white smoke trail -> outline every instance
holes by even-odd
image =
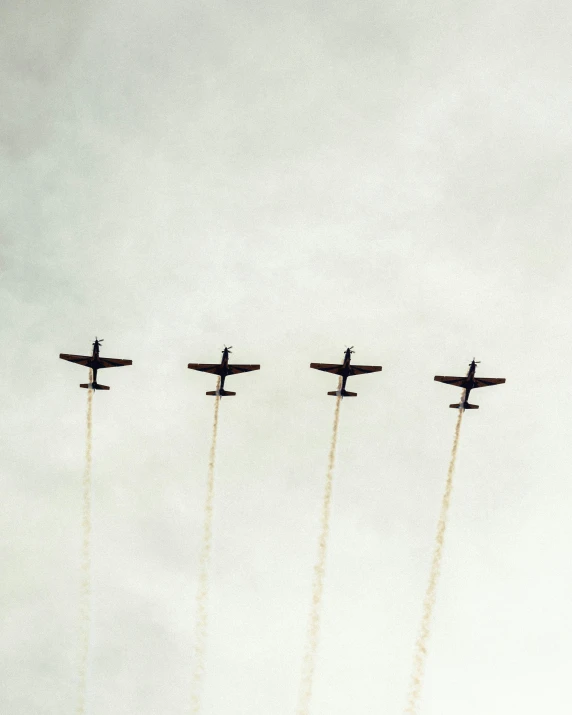
[[[314,574],[311,606],[307,636],[307,640],[303,664],[297,711],[299,715],[308,715],[313,686],[317,649],[320,629],[321,609],[321,604],[324,586],[326,556],[330,524],[333,478],[339,424],[340,408],[342,396],[337,396],[336,401],[333,426],[324,494],[322,505],[321,524],[317,558],[314,568]],[[341,377],[337,390],[341,389]]]
[[[464,409],[459,409],[444,494],[442,500],[428,585],[423,604],[423,611],[419,635],[416,643],[408,706],[405,712],[409,715],[417,715],[426,662],[428,642],[436,597],[436,591],[441,568],[445,534],[453,484],[453,479],[458,448],[460,432]],[[464,402],[464,393],[460,403]]]
[[[196,602],[195,640],[193,649],[194,661],[191,695],[191,713],[197,715],[200,711],[205,668],[207,629],[207,621],[208,617],[207,608],[208,599],[210,559],[212,543],[212,529],[214,490],[214,476],[219,413],[220,398],[217,394],[215,398],[211,445],[209,455],[207,486],[203,530],[203,537],[200,555],[199,580]],[[220,387],[220,377],[217,384],[217,391]]]
[[[76,711],[77,715],[84,715],[86,703],[88,660],[90,640],[91,606],[91,550],[90,546],[91,528],[91,501],[92,443],[92,416],[93,390],[88,387],[87,396],[86,441],[85,464],[82,483],[83,489],[82,514],[82,523],[83,533],[81,559],[80,614],[79,657],[79,674],[78,697]],[[90,385],[93,380],[93,374],[90,369]]]

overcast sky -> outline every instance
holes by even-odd
[[[357,363],[384,365],[382,373],[351,379],[347,386],[359,396],[342,404],[322,626],[311,715],[382,715],[403,713],[453,432],[458,390],[432,381],[435,374],[463,375],[475,356],[482,376],[507,378],[505,385],[471,394],[480,409],[465,416],[421,710],[424,715],[519,715],[571,712],[572,488],[570,483],[571,149],[572,10],[568,2],[404,2],[281,0],[197,3],[187,0],[6,0],[0,8],[1,98],[0,284],[1,552],[0,712],[10,715],[71,714],[75,709],[81,536],[81,485],[85,440],[86,369],[58,360],[59,352],[88,353],[95,335],[104,338],[104,356],[133,359],[133,367],[104,371],[111,390],[94,396],[93,535],[93,619],[88,715],[184,715],[189,712],[195,599],[211,423],[215,377],[187,370],[188,361],[217,362],[224,344],[233,345],[234,361],[262,363],[261,371],[230,378],[226,386],[238,395],[221,403],[204,715],[294,715],[297,700],[332,418],[336,377],[307,369],[310,361],[337,362],[353,344]]]

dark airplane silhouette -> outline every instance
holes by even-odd
[[[383,370],[381,366],[375,366],[351,365],[351,356],[353,352],[353,346],[346,349],[344,360],[342,365],[319,363],[311,363],[309,367],[319,370],[342,376],[342,382],[341,389],[328,392],[328,395],[345,397],[352,396],[357,396],[357,393],[351,392],[345,390],[346,382],[349,376],[360,375]]]
[[[81,388],[86,388],[96,390],[108,390],[111,388],[97,383],[97,373],[98,369],[114,367],[131,365],[133,361],[111,358],[100,357],[99,352],[100,345],[103,339],[99,340],[96,338],[93,347],[93,351],[92,356],[88,356],[65,354],[60,354],[59,358],[88,367],[93,371],[92,383],[79,384]]]
[[[435,376],[433,380],[460,387],[465,389],[462,402],[457,404],[451,404],[449,408],[472,409],[479,409],[478,405],[469,404],[468,399],[471,390],[477,388],[496,385],[505,383],[505,378],[476,378],[475,374],[477,362],[473,359],[466,377],[439,376]]]
[[[188,368],[203,372],[215,374],[220,376],[220,385],[219,389],[212,391],[207,391],[206,394],[213,396],[233,396],[237,393],[224,390],[225,379],[229,375],[239,374],[260,369],[260,365],[246,364],[229,364],[229,360],[230,348],[225,347],[222,353],[222,359],[220,364],[189,363]]]

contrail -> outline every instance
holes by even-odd
[[[84,715],[86,702],[88,660],[90,643],[91,601],[91,557],[90,548],[91,526],[91,482],[92,460],[92,414],[93,390],[88,387],[87,394],[86,442],[85,465],[82,483],[83,489],[82,519],[83,533],[81,560],[80,611],[79,675],[78,697],[76,711],[77,715]],[[91,369],[89,383],[93,382],[93,374]]]
[[[405,712],[411,715],[417,714],[427,654],[427,647],[435,602],[437,585],[440,574],[446,527],[452,492],[454,473],[459,441],[460,431],[464,410],[459,409],[455,430],[445,489],[442,501],[429,580],[424,600],[420,632],[416,643],[408,706]]]
[[[207,610],[210,558],[212,542],[212,527],[214,492],[214,477],[220,396],[215,396],[214,414],[209,459],[205,508],[202,543],[200,555],[199,578],[196,606],[195,641],[193,650],[194,658],[194,666],[191,695],[191,713],[195,715],[200,712],[205,666],[207,627]],[[217,391],[220,387],[220,376],[217,385]]]
[[[342,397],[338,396],[336,400],[332,433],[324,494],[322,505],[321,524],[317,558],[314,568],[314,574],[311,606],[307,636],[298,703],[297,715],[308,715],[313,685],[317,649],[320,629],[321,605],[324,585],[325,569],[330,522],[333,475],[337,442],[341,401]],[[337,388],[341,390],[341,377]]]

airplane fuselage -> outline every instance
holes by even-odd
[[[229,353],[229,349],[225,347],[223,351],[223,354],[221,362],[220,377],[220,388],[221,392],[224,388],[225,379],[228,374]]]
[[[469,369],[465,383],[465,389],[464,402],[465,404],[469,402],[469,395],[471,391],[475,386],[475,382],[474,378],[476,370],[476,362],[473,360],[470,365],[470,369]]]
[[[97,386],[97,365],[99,361],[99,341],[96,337],[93,347],[93,354],[91,367],[93,374],[93,378],[92,383]]]
[[[350,376],[350,370],[351,358],[352,352],[350,348],[347,348],[346,350],[342,367],[342,383],[341,390],[344,391],[348,377]]]
[[[91,359],[87,366],[92,370],[92,380],[91,385],[97,385],[97,371],[101,365],[99,357],[100,346],[101,342],[97,338],[93,344],[93,350]]]
[[[97,384],[97,374],[99,359],[99,354],[100,342],[96,339],[93,345],[93,351],[91,364],[89,366],[92,371],[92,384],[95,385]]]

